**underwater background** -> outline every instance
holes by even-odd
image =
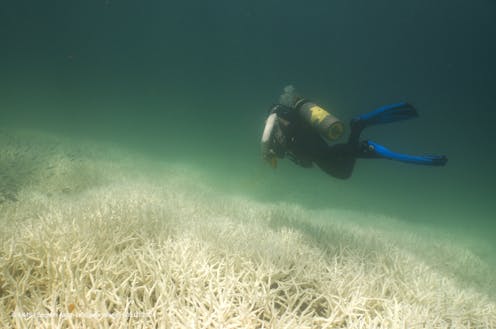
[[[135,1],[129,0],[3,1],[0,5],[0,126],[11,129],[35,129],[68,136],[110,142],[137,151],[152,159],[182,164],[205,172],[217,190],[265,202],[287,202],[313,209],[348,209],[391,216],[421,226],[481,241],[496,251],[495,193],[496,189],[495,107],[496,83],[496,2],[488,0],[394,1],[293,1],[289,0],[213,1]],[[285,159],[275,171],[261,161],[259,142],[268,109],[287,84],[293,84],[302,95],[313,100],[346,122],[352,117],[389,103],[407,100],[417,107],[420,117],[415,120],[368,128],[363,135],[397,151],[414,154],[431,153],[448,155],[447,167],[435,168],[409,165],[385,160],[363,160],[358,162],[351,180],[339,181],[319,171],[299,168]],[[477,255],[488,262],[496,262],[495,252]]]

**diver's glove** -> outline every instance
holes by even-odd
[[[271,167],[275,169],[277,166],[277,159],[276,154],[272,149],[268,149],[264,151],[262,151],[262,156],[264,161],[271,165]]]

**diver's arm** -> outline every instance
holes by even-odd
[[[266,143],[269,142],[271,134],[272,134],[273,128],[275,124],[275,122],[277,118],[277,114],[275,113],[271,113],[267,118],[263,133],[262,138],[262,143]]]
[[[270,153],[272,153],[270,149],[270,142],[272,134],[277,118],[277,114],[273,112],[267,118],[262,137],[261,142],[261,146],[262,156],[265,160],[269,160],[273,155]]]

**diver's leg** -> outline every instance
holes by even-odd
[[[369,140],[360,143],[359,153],[356,155],[360,158],[383,158],[407,163],[423,165],[438,166],[444,166],[447,162],[447,157],[443,155],[432,155],[418,156],[410,155],[399,153],[394,152],[379,144]]]
[[[353,118],[350,124],[350,134],[348,140],[348,144],[352,146],[356,149],[359,145],[359,139],[362,132],[365,127],[365,126],[364,122],[356,121],[355,122]]]
[[[341,179],[346,179],[350,177],[352,173],[356,161],[356,157],[354,149],[350,144],[336,144],[328,147],[326,152],[322,152],[316,160],[314,161],[318,167],[328,174],[334,177]]]

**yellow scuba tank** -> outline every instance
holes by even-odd
[[[305,120],[320,134],[329,140],[332,141],[336,140],[340,138],[344,132],[344,126],[342,122],[337,118],[318,105],[306,99],[302,98],[296,101],[294,107]]]
[[[321,135],[331,141],[336,140],[341,137],[344,132],[344,125],[340,120],[321,107],[307,99],[298,96],[293,85],[289,85],[284,88],[283,94],[279,97],[279,102],[284,105],[296,109],[301,117],[317,131]]]

